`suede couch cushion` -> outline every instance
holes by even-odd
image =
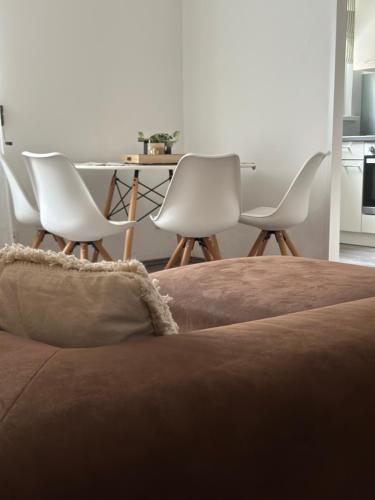
[[[92,349],[60,349],[25,376],[23,388],[19,381],[13,402],[0,424],[0,499],[5,500],[159,499],[168,500],[272,500],[373,500],[375,488],[374,460],[375,438],[375,299],[371,298],[314,310],[187,334],[145,339]],[[17,357],[15,349],[9,350],[10,335],[0,334],[0,381],[6,376],[11,362],[15,373],[24,369],[27,346],[42,360],[46,354],[43,346],[19,338],[26,346]]]
[[[60,347],[85,347],[112,344],[136,337],[147,335],[160,335],[176,333],[177,329],[169,310],[166,297],[161,296],[155,283],[149,277],[143,265],[136,261],[114,263],[110,262],[93,264],[87,261],[83,262],[71,256],[27,248],[20,245],[6,247],[0,251],[0,328],[10,333]]]
[[[368,297],[375,296],[375,268],[371,268],[311,259],[275,256],[231,259],[200,264],[153,273],[160,283],[162,293],[172,295],[171,311],[182,332],[230,324],[238,323],[310,309]]]

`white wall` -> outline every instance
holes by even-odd
[[[274,206],[280,199],[299,167],[308,156],[319,150],[329,150],[332,146],[332,125],[333,73],[335,66],[336,0],[290,0],[267,2],[263,0],[183,0],[184,119],[184,133],[186,150],[203,153],[236,151],[244,161],[256,161],[258,168],[256,175],[246,177],[248,188],[244,206],[249,209],[261,205]],[[291,234],[303,255],[327,258],[329,242],[330,162],[326,160],[316,180],[313,193],[311,214],[306,223],[292,230]],[[220,239],[225,256],[245,255],[257,231],[242,225],[222,235]]]
[[[0,102],[6,106],[7,118],[6,133],[16,145],[6,151],[22,177],[24,168],[18,154],[25,149],[42,152],[60,149],[76,161],[117,161],[123,152],[139,150],[136,135],[140,128],[148,132],[183,128],[184,143],[177,149],[205,153],[236,151],[244,161],[256,161],[258,168],[255,174],[248,171],[244,176],[245,208],[277,203],[305,158],[318,150],[331,149],[336,17],[336,0],[291,0],[267,2],[263,0],[108,0],[0,0]],[[318,257],[328,256],[330,169],[327,161],[316,180],[312,200],[312,213],[306,223],[291,232],[304,255]],[[134,250],[139,259],[150,259],[168,255],[175,242],[174,236],[158,231],[147,220],[137,227]],[[225,256],[245,255],[257,231],[239,226],[220,237]],[[109,174],[87,174],[85,178],[99,203],[103,205]],[[122,238],[108,239],[108,247],[116,258],[122,255]],[[20,230],[18,236],[26,243],[30,241],[31,234]]]
[[[14,140],[14,146],[7,148],[7,153],[21,176],[25,179],[20,154],[23,149],[39,152],[62,151],[76,161],[118,161],[122,153],[139,151],[140,146],[136,141],[137,131],[143,129],[147,132],[182,129],[181,8],[180,0],[43,0],[0,0],[0,103],[5,104],[7,115],[6,131],[8,140]],[[168,255],[175,238],[153,228],[147,221],[138,227],[134,247],[136,256],[142,259]],[[105,174],[95,177],[88,173],[85,177],[100,205],[104,200],[106,186],[111,174]],[[122,254],[122,238],[108,239],[108,248],[119,258]],[[18,235],[22,241],[29,242],[31,234],[20,230]]]
[[[6,244],[9,244],[13,242],[13,223],[7,182],[4,174],[0,172],[0,233],[0,247],[2,247]]]
[[[330,260],[339,260],[340,240],[341,194],[342,150],[343,123],[342,118],[344,110],[345,76],[346,25],[347,19],[347,0],[337,0],[336,27],[334,34],[335,39],[334,50],[335,63],[333,69],[331,86],[334,90],[334,96],[331,102],[331,106],[328,112],[331,122],[330,126],[332,133],[332,164],[330,202],[330,221],[329,254]],[[357,84],[357,76],[355,80]]]
[[[354,52],[354,69],[357,70],[375,69],[375,4],[373,0],[356,0],[355,13],[355,29]]]

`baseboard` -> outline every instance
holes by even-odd
[[[361,233],[353,233],[349,232],[341,231],[340,236],[340,243],[363,246],[371,247],[375,247],[375,234]]]

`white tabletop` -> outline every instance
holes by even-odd
[[[151,165],[139,164],[108,163],[99,163],[90,162],[86,163],[76,163],[75,167],[80,170],[99,171],[113,170],[122,171],[132,171],[136,170],[143,171],[150,171],[154,170],[163,171],[175,170],[178,164],[155,164]],[[253,163],[247,162],[249,163],[241,163],[241,168],[250,168],[255,171],[256,165]]]
[[[115,170],[120,171],[129,171],[140,170],[144,171],[151,170],[174,170],[177,165],[175,164],[169,164],[171,165],[163,164],[146,165],[140,164],[134,164],[112,163],[93,163],[76,163],[75,167],[80,170],[100,171],[104,171],[108,170],[111,171]]]

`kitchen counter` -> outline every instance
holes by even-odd
[[[343,142],[375,142],[375,135],[366,135],[364,136],[343,136]]]

